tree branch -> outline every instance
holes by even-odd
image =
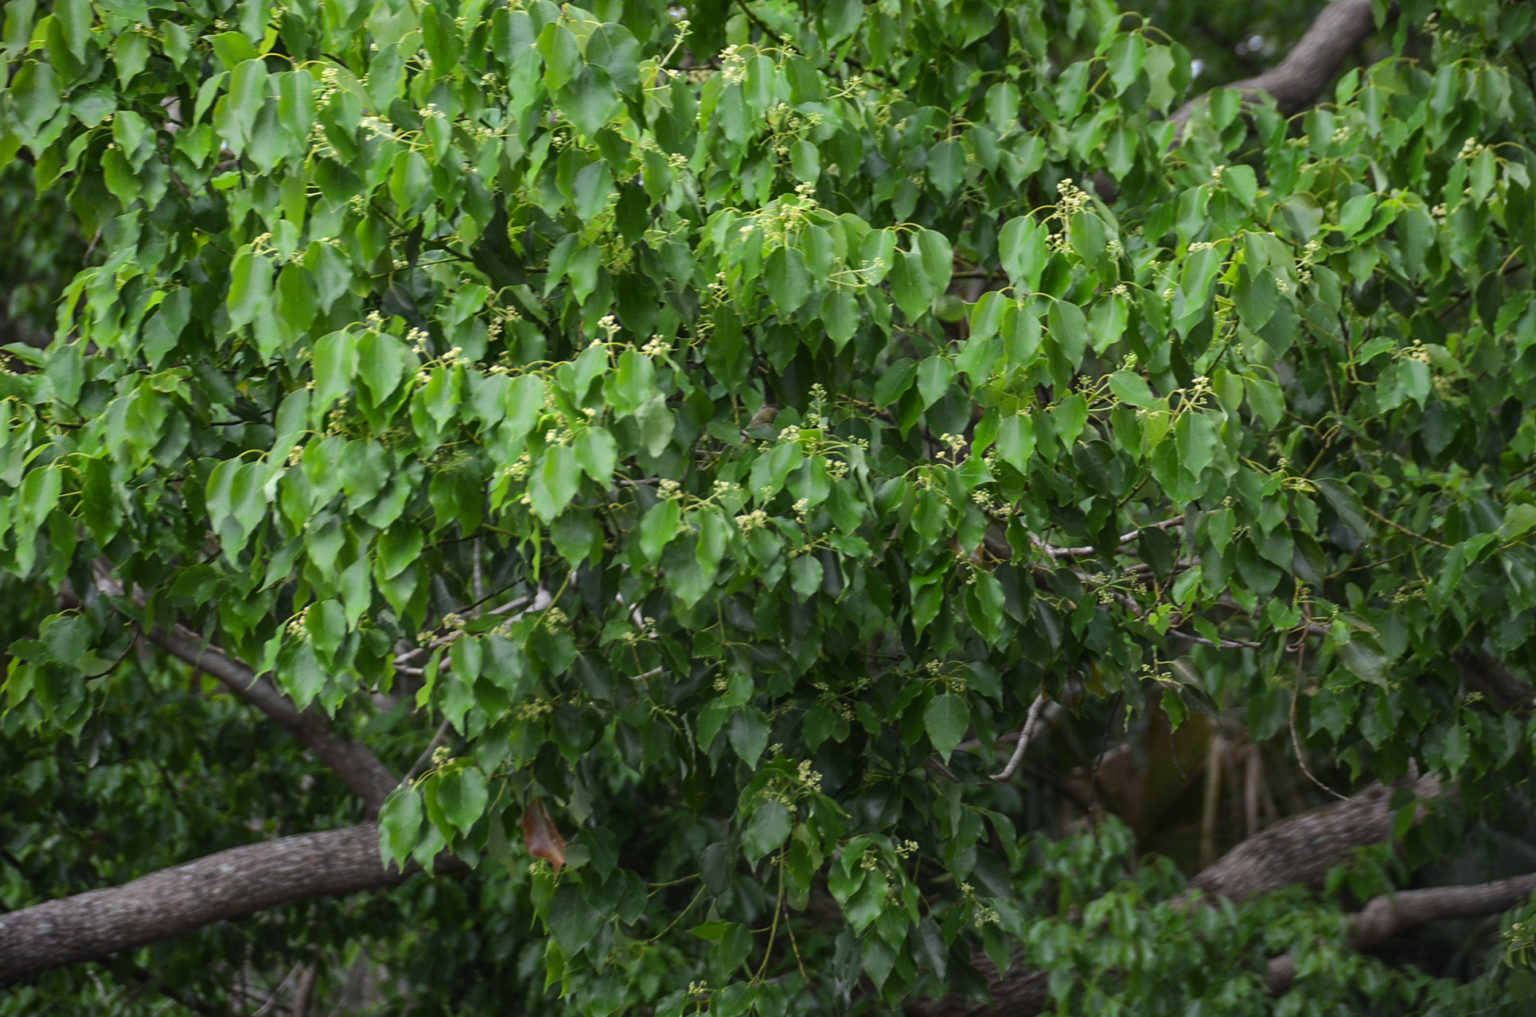
[[[339,830],[302,834],[221,851],[192,862],[155,872],[117,887],[94,890],[0,915],[0,986],[11,985],[64,965],[94,960],[190,932],[217,921],[242,918],[262,910],[314,897],[346,894],[396,885],[408,874],[395,867],[386,868],[379,857],[377,824],[369,822]]]
[[[1536,872],[1489,883],[1420,889],[1379,895],[1349,919],[1349,944],[1356,949],[1365,949],[1418,926],[1437,921],[1481,917],[1505,911],[1526,901],[1536,889]],[[1265,980],[1271,992],[1281,993],[1290,989],[1295,973],[1295,960],[1290,954],[1270,961]]]
[[[150,642],[183,661],[210,674],[239,698],[260,710],[296,739],[325,764],[355,793],[366,803],[370,815],[376,815],[384,800],[397,784],[397,778],[367,746],[333,734],[325,714],[312,706],[302,712],[266,675],[258,676],[250,667],[227,656],[180,626],[170,630],[156,627],[145,631],[145,636]]]
[[[1209,894],[1242,899],[1296,884],[1318,887],[1329,869],[1344,860],[1353,849],[1385,841],[1391,836],[1394,812],[1390,801],[1397,786],[1376,785],[1340,802],[1293,817],[1243,841],[1195,877],[1189,887]],[[1022,951],[1015,951],[1013,966],[1002,976],[985,956],[976,958],[977,968],[987,977],[993,1001],[989,1005],[951,998],[915,1001],[906,1008],[907,1017],[994,1017],[1000,1013],[1015,1017],[1033,1017],[1047,1008],[1049,971],[1025,964]],[[1437,777],[1428,776],[1412,781],[1407,787],[1416,797],[1431,798],[1441,793]]]
[[[1212,895],[1238,899],[1268,893],[1290,885],[1320,886],[1328,871],[1354,850],[1390,839],[1395,815],[1390,803],[1397,786],[1376,785],[1329,806],[1297,815],[1242,841],[1191,880],[1190,889]],[[1419,778],[1406,787],[1416,798],[1435,798],[1441,790],[1438,778],[1431,775]]]
[[[1351,52],[1376,30],[1371,0],[1334,0],[1317,17],[1304,35],[1277,66],[1257,76],[1224,85],[1225,89],[1242,93],[1251,98],[1260,94],[1268,94],[1283,114],[1290,115],[1312,104],[1332,79]],[[1208,95],[1203,95],[1182,106],[1170,119],[1181,126],[1187,123],[1195,111],[1208,101]]]

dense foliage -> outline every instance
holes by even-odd
[[[103,962],[100,999],[149,1008],[156,988],[193,1011],[318,959],[333,989],[362,950],[376,989],[417,1012],[877,1013],[906,998],[983,992],[977,953],[1045,968],[1062,1012],[1326,1012],[1482,1011],[1519,990],[1531,943],[1485,928],[1468,954],[1401,965],[1350,951],[1340,908],[1401,881],[1472,830],[1487,857],[1468,879],[1536,867],[1507,837],[1528,825],[1532,722],[1469,685],[1455,653],[1489,654],[1520,675],[1536,667],[1536,333],[1531,4],[1410,2],[1376,37],[1377,55],[1295,119],[1219,90],[1179,125],[1198,45],[1101,0],[692,4],[363,0],[6,2],[0,161],[23,161],[40,201],[68,202],[29,243],[84,265],[58,278],[56,340],[10,350],[0,494],[10,664],[3,684],[7,909],[114,883],[213,849],[360,819],[345,789],[208,677],[138,637],[180,626],[246,663],[406,775],[379,814],[383,857],[433,868],[447,851],[479,867],[363,898],[318,901]],[[1143,856],[1181,789],[1207,795],[1204,855],[1176,833],[1157,843],[1187,870],[1240,838],[1244,793],[1220,784],[1237,750],[1290,800],[1425,769],[1461,786],[1458,800],[1317,899],[1295,892],[1217,908],[1169,906],[1184,882],[1177,865]],[[1118,746],[1145,770],[1114,817],[1080,828],[1071,807],[1116,802],[1094,770]],[[1266,995],[1265,960],[1292,949],[1303,957],[1291,995]],[[84,987],[77,968],[17,993],[19,1011]],[[1018,731],[1035,714],[1025,766],[998,782]]]

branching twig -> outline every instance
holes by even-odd
[[[991,780],[1000,782],[1008,780],[1017,769],[1034,734],[1037,726],[1040,712],[1047,700],[1043,691],[1035,698],[1030,707],[1013,752],[1006,766],[997,773],[990,775]]]

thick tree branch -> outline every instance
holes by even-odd
[[[1304,35],[1278,65],[1258,76],[1233,82],[1221,87],[1253,97],[1262,94],[1268,94],[1282,113],[1290,115],[1312,104],[1323,91],[1353,50],[1376,30],[1371,0],[1334,0],[1317,17]],[[1203,95],[1186,104],[1172,115],[1171,120],[1181,125],[1186,124],[1195,111],[1209,99]]]
[[[1190,888],[1208,894],[1238,899],[1269,893],[1289,885],[1320,886],[1328,870],[1356,849],[1389,840],[1395,816],[1390,803],[1397,786],[1376,785],[1325,808],[1292,817],[1242,841],[1192,879]],[[1427,799],[1439,795],[1439,779],[1426,775],[1406,787],[1416,798]]]
[[[1245,840],[1196,876],[1190,889],[1232,898],[1250,897],[1292,885],[1320,886],[1328,870],[1346,859],[1352,850],[1390,839],[1395,815],[1390,803],[1397,787],[1376,785],[1332,805],[1295,816]],[[992,1004],[975,1003],[951,998],[917,1001],[907,1007],[908,1017],[1032,1017],[1047,1008],[1049,972],[1028,965],[1022,951],[1017,951],[1012,969],[1000,976],[987,958],[977,957],[977,967],[988,978]],[[1438,779],[1429,775],[1406,785],[1416,797],[1431,798],[1441,793]]]
[[[1381,895],[1373,899],[1349,920],[1349,944],[1356,949],[1368,948],[1416,927],[1438,921],[1481,917],[1505,911],[1528,900],[1536,889],[1536,872],[1483,884],[1428,888]],[[1294,978],[1295,962],[1292,956],[1286,955],[1270,961],[1265,981],[1271,991],[1279,993],[1289,990]]]
[[[145,631],[147,639],[173,656],[211,675],[238,697],[260,710],[294,737],[327,766],[368,805],[369,815],[375,815],[385,799],[398,783],[396,777],[367,746],[333,734],[325,714],[313,707],[300,712],[266,675],[258,676],[248,666],[235,660],[178,626],[172,630],[155,628]]]
[[[1499,710],[1524,714],[1529,713],[1536,698],[1531,686],[1512,672],[1504,664],[1487,653],[1473,650],[1464,650],[1455,654],[1454,659],[1461,681],[1470,689],[1483,693]]]
[[[0,915],[0,986],[14,984],[51,969],[94,959],[188,933],[217,921],[242,918],[262,910],[319,896],[339,895],[392,886],[402,881],[407,873],[380,862],[378,826],[369,822],[338,830],[296,835],[222,851],[192,862],[155,872],[117,887],[94,890]]]

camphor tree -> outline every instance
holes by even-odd
[[[503,1014],[1483,1013],[1521,1011],[1533,993],[1531,673],[1536,665],[1536,308],[1531,286],[1534,4],[1473,0],[1199,12],[1176,2],[1136,15],[1103,0],[593,1],[589,9],[537,0],[6,0],[0,123],[8,313],[0,503],[6,658],[0,737],[0,1012]]]

